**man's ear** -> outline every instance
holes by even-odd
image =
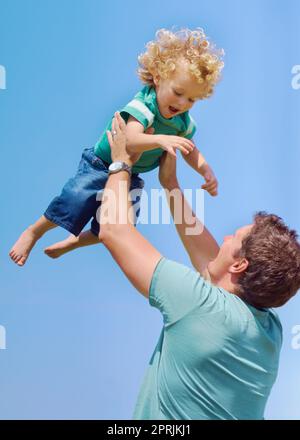
[[[245,271],[248,267],[249,263],[247,259],[245,258],[241,258],[243,259],[238,260],[229,267],[229,272],[232,274],[237,274],[237,275]]]

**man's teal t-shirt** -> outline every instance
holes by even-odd
[[[158,107],[155,88],[147,85],[133,97],[135,98],[129,102],[126,106],[119,110],[122,117],[127,124],[130,115],[135,118],[144,126],[145,130],[150,127],[154,127],[154,134],[163,134],[181,136],[191,140],[194,135],[196,130],[196,123],[188,112],[177,115],[169,119],[165,118],[161,115]],[[164,151],[160,147],[156,149],[144,152],[138,161],[133,165],[133,173],[141,173],[149,171],[159,166],[159,160]],[[107,163],[111,164],[111,151],[106,132],[107,130],[111,130],[112,122],[111,118],[99,140],[96,144],[94,150],[95,154]]]
[[[243,301],[239,297],[211,284],[198,273],[178,263],[162,258],[156,268],[152,279],[149,296],[150,304],[155,307],[162,313],[164,325],[158,342],[151,359],[138,398],[133,418],[158,420],[163,419],[181,420],[194,419],[263,419],[267,400],[277,376],[280,351],[282,343],[282,328],[277,314],[271,309],[257,309]]]

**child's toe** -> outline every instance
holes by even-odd
[[[26,260],[26,258],[25,257],[21,257],[17,262],[17,263],[19,266],[23,266]]]
[[[14,254],[12,258],[15,263],[16,261],[17,260],[19,256],[15,253]]]

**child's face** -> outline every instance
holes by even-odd
[[[163,117],[168,119],[185,112],[191,109],[195,102],[201,98],[202,94],[202,87],[188,71],[187,63],[185,60],[181,60],[176,63],[176,69],[172,76],[167,79],[163,79],[158,76],[154,78],[158,107],[160,112]]]

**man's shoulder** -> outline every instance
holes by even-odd
[[[179,315],[181,315],[185,309],[191,309],[197,307],[212,311],[213,309],[217,310],[221,305],[223,296],[223,292],[218,287],[211,284],[208,270],[201,273],[189,267],[175,261],[162,257],[154,271],[150,288],[149,300],[151,305],[158,306],[158,308],[168,308],[177,309]],[[218,304],[220,301],[220,306]]]
[[[283,329],[282,324],[278,313],[272,308],[271,308],[267,310],[269,310],[269,312],[270,316],[276,324],[278,327],[282,335]]]

